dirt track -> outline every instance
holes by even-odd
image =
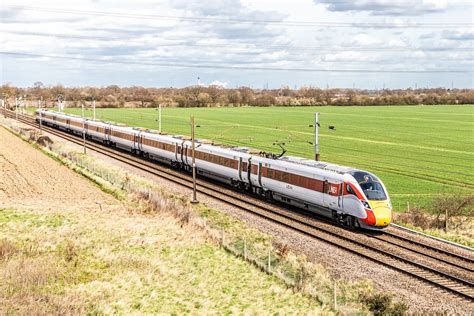
[[[7,209],[11,208],[79,210],[97,208],[98,204],[103,205],[117,204],[116,200],[93,186],[86,180],[66,167],[61,165],[0,126],[0,209]]]

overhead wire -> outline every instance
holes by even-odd
[[[247,49],[263,49],[267,51],[268,49],[277,50],[287,50],[333,52],[395,52],[420,51],[427,51],[431,53],[440,53],[458,51],[472,52],[472,47],[457,47],[453,46],[447,47],[366,47],[362,46],[356,47],[339,47],[317,46],[274,45],[267,43],[232,43],[232,45],[224,43],[220,44],[216,43],[200,43],[181,42],[177,43],[157,43],[157,48],[170,47],[192,47],[209,49],[216,48],[225,48],[226,50]],[[111,41],[124,41],[141,42],[148,41],[157,37],[134,38],[99,36],[81,35],[37,32],[12,30],[0,30],[0,33],[4,33],[28,36],[48,37],[70,39],[90,40]],[[177,39],[165,39],[168,41],[183,41],[183,39],[175,38]]]
[[[316,68],[303,68],[250,66],[237,66],[229,64],[223,64],[217,65],[210,61],[211,64],[172,63],[162,61],[150,62],[128,60],[91,58],[73,56],[55,55],[41,54],[7,51],[0,51],[0,54],[9,56],[43,58],[49,58],[61,60],[72,60],[98,63],[111,64],[136,65],[181,68],[217,69],[252,71],[266,71],[289,72],[310,72],[331,73],[403,73],[407,74],[420,73],[473,73],[474,69],[427,69],[423,70],[409,69],[395,69],[391,70],[387,69],[358,69]]]
[[[230,24],[252,24],[273,25],[293,27],[334,27],[345,28],[349,27],[366,28],[448,28],[473,27],[474,23],[462,22],[425,23],[413,22],[396,23],[384,22],[340,22],[318,21],[301,21],[252,19],[230,18],[206,17],[179,16],[169,15],[163,15],[145,14],[103,11],[85,10],[78,10],[59,8],[51,8],[32,6],[5,4],[3,6],[11,9],[35,11],[54,13],[94,16],[100,16],[120,18],[156,20],[167,21],[211,23]]]

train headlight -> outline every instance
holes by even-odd
[[[368,202],[364,200],[361,200],[361,202],[365,208],[370,209],[371,209],[371,208]]]

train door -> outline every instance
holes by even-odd
[[[341,199],[340,195],[342,184],[340,183],[333,183],[328,181],[330,180],[326,179],[325,180],[323,186],[323,202],[324,206],[333,209],[339,209],[341,204]]]
[[[139,137],[140,139],[140,133],[133,132],[133,143],[132,148],[136,150],[140,150]]]
[[[143,151],[143,146],[142,142],[143,138],[141,134],[141,132],[139,132],[137,136],[138,140],[137,142],[138,148],[141,151]]]
[[[189,166],[191,161],[189,153],[189,149],[188,144],[183,143],[184,159],[184,163]]]
[[[180,162],[184,165],[186,165],[186,158],[185,154],[186,149],[187,149],[185,145],[185,141],[183,140],[180,145],[178,151],[178,153],[180,157]]]
[[[344,183],[341,183],[339,187],[338,200],[338,208],[342,210],[343,208],[343,201]]]
[[[250,190],[252,186],[251,178],[251,174],[252,158],[250,157],[246,163],[244,161],[242,168],[243,168],[242,172],[243,174],[243,178],[248,182]]]
[[[243,158],[241,157],[239,157],[238,164],[238,175],[239,181],[243,182]]]
[[[343,209],[344,213],[350,214],[356,217],[363,218],[366,216],[365,211],[356,195],[356,194],[351,186],[348,182],[344,182],[343,184],[344,188],[342,199],[343,199]]]
[[[106,142],[110,142],[110,137],[111,131],[110,126],[106,126],[105,129],[104,141]]]
[[[325,179],[323,183],[323,191],[322,189],[323,197],[323,204],[325,207],[329,207],[330,203],[330,199],[328,195],[328,189],[329,183],[327,179]]]
[[[248,168],[249,175],[249,179],[252,186],[256,187],[260,187],[261,185],[261,162],[257,161],[252,161],[251,164],[249,159],[249,170]]]
[[[179,143],[177,142],[173,145],[175,145],[175,161],[178,162],[179,147]]]

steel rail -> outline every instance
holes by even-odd
[[[393,223],[389,225],[398,230],[404,231],[412,234],[421,236],[438,241],[439,242],[447,244],[458,248],[472,252],[474,251],[472,247],[467,246],[454,242],[444,239],[439,238],[425,233],[421,232],[402,226]],[[458,254],[452,253],[456,256]],[[398,234],[397,237],[399,236]],[[466,259],[469,260],[471,259]]]
[[[384,233],[387,237],[397,239],[410,244],[435,252],[454,258],[469,264],[474,264],[474,259],[468,257],[451,251],[423,243],[413,239],[408,238],[404,236],[398,235],[392,232],[384,231]],[[470,268],[465,268],[473,272],[474,272],[474,269]],[[377,238],[379,236],[374,236]]]

